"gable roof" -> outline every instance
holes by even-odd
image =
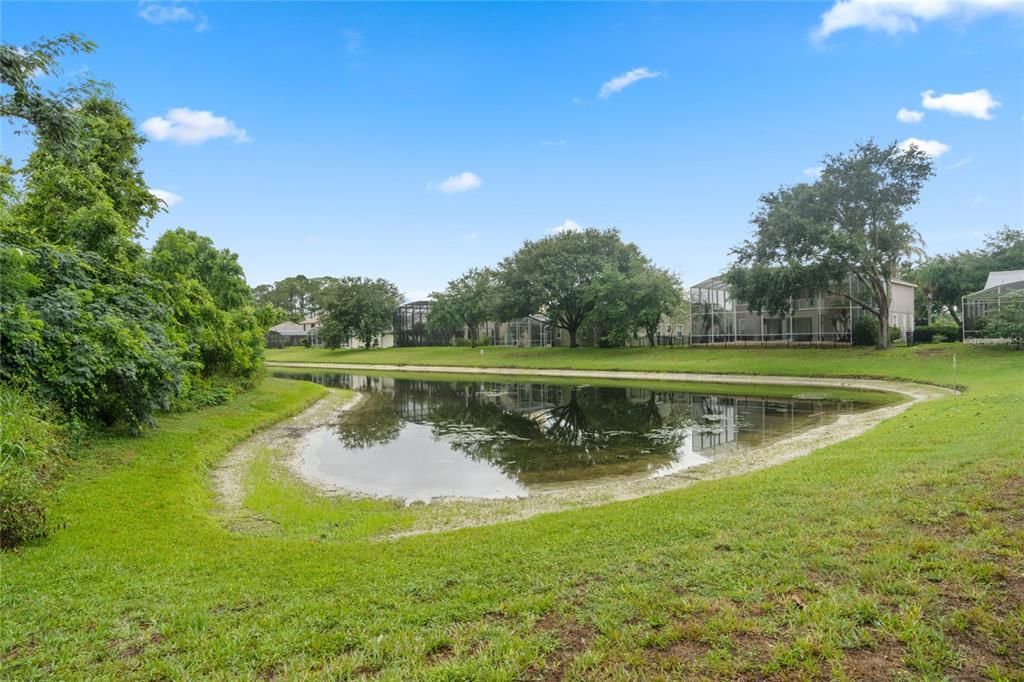
[[[1014,270],[1010,271],[994,271],[989,273],[984,289],[988,289],[998,286],[1012,284],[1018,282],[1024,281],[1024,270]]]

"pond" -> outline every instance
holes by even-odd
[[[743,453],[777,439],[835,420],[838,415],[874,408],[870,403],[810,396],[783,398],[666,390],[663,385],[655,387],[552,383],[490,377],[474,380],[424,379],[360,374],[279,372],[274,375],[360,391],[362,400],[335,423],[314,428],[301,439],[298,461],[303,476],[327,486],[356,493],[413,502],[445,497],[493,499],[527,497],[533,492],[626,478],[659,477]]]

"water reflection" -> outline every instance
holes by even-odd
[[[439,381],[332,373],[314,374],[279,373],[280,376],[362,391],[364,400],[336,425],[311,431],[303,445],[303,468],[307,475],[333,485],[368,494],[414,500],[445,496],[498,498],[528,495],[530,490],[617,477],[661,476],[736,454],[766,441],[834,418],[836,414],[864,407],[847,401],[742,397],[591,385],[576,386],[506,381]]]

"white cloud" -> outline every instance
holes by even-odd
[[[1001,13],[1024,13],[1024,4],[1017,0],[839,0],[822,15],[820,24],[811,34],[813,39],[820,41],[835,33],[849,29],[860,28],[892,34],[917,31],[920,23],[941,20],[951,20],[965,23],[980,17]]]
[[[918,138],[910,137],[900,143],[899,147],[904,150],[908,150],[912,147],[916,147],[932,158],[938,158],[950,150],[950,146],[937,140],[923,140]]]
[[[479,232],[472,232],[463,236],[463,241],[475,241],[479,240]]]
[[[802,173],[807,177],[816,180],[819,178],[823,170],[823,166],[815,166],[813,167],[805,168]]]
[[[142,123],[142,130],[153,139],[161,141],[167,140],[182,144],[200,144],[210,139],[221,138],[232,138],[237,144],[251,141],[245,130],[240,128],[232,121],[225,117],[215,115],[209,111],[198,111],[185,107],[170,109],[164,117],[158,116],[147,119]]]
[[[462,172],[462,173],[449,177],[435,187],[436,189],[445,193],[459,193],[468,191],[479,188],[482,184],[482,179],[474,173],[470,172]]]
[[[165,203],[167,208],[170,208],[182,202],[183,201],[183,197],[173,192],[167,190],[156,188],[149,188],[149,192]]]
[[[344,28],[342,32],[345,48],[349,53],[357,53],[362,49],[363,38],[362,34],[355,30],[350,28]]]
[[[627,72],[611,79],[602,84],[598,96],[605,99],[618,92],[641,80],[659,77],[663,75],[662,72],[652,71],[646,67],[640,67]]]
[[[968,156],[953,163],[947,166],[948,169],[957,169],[968,165],[973,162],[973,156]]]
[[[924,117],[924,113],[919,111],[906,109],[907,108],[900,108],[895,116],[899,122],[913,124],[921,122]]]
[[[936,95],[933,90],[922,91],[922,106],[927,109],[945,111],[958,116],[967,116],[983,120],[988,120],[992,118],[991,110],[1000,106],[1002,104],[994,99],[986,88],[958,94],[951,93]]]
[[[186,23],[194,23],[196,32],[203,32],[209,28],[209,22],[206,14],[197,14],[178,2],[155,2],[144,0],[140,3],[139,16],[151,24]]]
[[[559,234],[567,232],[577,232],[583,229],[576,221],[566,218],[561,224],[549,230],[551,234]]]

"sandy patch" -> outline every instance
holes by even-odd
[[[734,476],[783,463],[861,434],[919,402],[952,395],[951,389],[928,385],[865,379],[817,378],[654,372],[514,369],[272,362],[267,365],[344,370],[517,376],[593,378],[733,384],[767,384],[896,392],[906,398],[903,402],[853,414],[839,415],[832,421],[747,451],[741,456],[723,459],[655,478],[616,479],[531,492],[526,498],[502,500],[483,500],[439,498],[428,504],[413,505],[418,512],[412,529],[400,535],[440,531],[527,518],[537,514],[637,498],[691,485],[696,482]],[[357,497],[302,475],[300,444],[302,436],[312,428],[333,423],[360,400],[348,401],[333,392],[301,414],[275,426],[237,447],[214,473],[215,486],[225,511],[244,517],[242,482],[248,465],[261,449],[272,448],[287,464],[290,473],[310,485],[312,494]]]

